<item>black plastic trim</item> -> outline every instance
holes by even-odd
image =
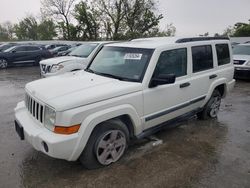
[[[190,101],[175,107],[171,108],[159,113],[146,117],[145,120],[147,122],[165,115],[173,112],[180,109],[184,108],[200,101],[204,100],[206,97],[207,96],[204,96],[200,97],[196,99]]]
[[[178,43],[183,43],[192,42],[203,41],[218,40],[229,40],[229,38],[227,37],[196,37],[192,38],[185,38],[179,39],[175,42]]]
[[[156,126],[145,130],[140,134],[136,136],[137,139],[141,139],[153,134],[159,131],[164,128],[172,128],[177,126],[182,122],[193,116],[198,112],[202,110],[199,108],[197,109],[182,115],[170,120],[160,124]]]

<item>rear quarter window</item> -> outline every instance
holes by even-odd
[[[230,62],[230,55],[229,48],[228,44],[216,44],[216,48],[217,56],[218,64],[219,66],[223,65],[231,63]]]
[[[212,46],[210,45],[206,45],[202,46],[196,46],[192,47],[192,51],[193,67],[193,71],[194,73],[207,70],[213,68],[213,59]]]

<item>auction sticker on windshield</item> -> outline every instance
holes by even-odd
[[[143,54],[137,53],[127,53],[126,55],[125,53],[124,59],[127,60],[141,60]]]

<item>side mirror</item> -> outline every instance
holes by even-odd
[[[15,53],[16,53],[16,50],[14,50],[10,52]]]
[[[171,84],[175,83],[176,77],[176,75],[174,74],[161,74],[157,76],[152,78],[149,85],[149,88],[157,87],[158,85],[162,85]]]

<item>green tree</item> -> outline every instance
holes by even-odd
[[[102,27],[106,32],[106,38],[109,39],[117,40],[121,39],[124,32],[124,25],[125,11],[124,2],[127,0],[94,0],[94,6],[98,8],[98,11],[102,14],[100,15],[101,17]]]
[[[154,0],[126,0],[125,2],[124,0],[125,16],[125,21],[128,28],[127,33],[126,31],[126,36],[131,39],[133,38],[151,36],[153,32],[156,35],[159,31],[159,23],[162,18],[163,18],[162,14],[158,15],[156,15],[154,9],[155,11],[156,7]]]
[[[64,27],[60,30],[64,32],[63,35],[64,39],[68,39],[69,40],[71,39],[71,35],[70,30],[71,29],[70,18],[71,17],[74,6],[76,0],[43,0],[41,1],[42,5],[42,12],[43,12],[49,16],[54,16],[55,20],[57,20],[59,26],[63,26]]]
[[[99,21],[100,17],[100,13],[92,7],[88,6],[86,2],[81,2],[75,6],[74,16],[78,23],[77,27],[76,28],[77,31],[76,31],[83,41],[84,40],[97,40],[99,37],[99,31],[100,23]]]
[[[54,22],[50,19],[45,19],[43,20],[42,20],[40,24],[38,26],[37,33],[38,31],[37,35],[38,33],[38,39],[41,40],[51,40],[55,37],[57,36],[56,30],[56,26]]]
[[[17,24],[14,27],[14,31],[16,35],[19,40],[37,40],[38,38],[38,24],[34,16],[28,16],[22,20]]]
[[[0,41],[5,41],[9,40],[9,35],[8,37],[7,29],[2,25],[0,25]]]
[[[236,23],[235,26],[235,31],[233,35],[235,37],[250,37],[250,24],[244,23]]]

